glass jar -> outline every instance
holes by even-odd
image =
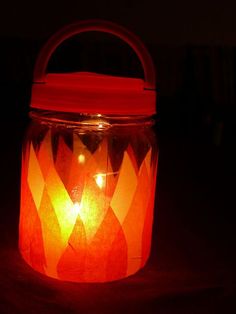
[[[157,149],[155,135],[152,129],[154,121],[151,117],[129,116],[112,116],[59,113],[55,112],[37,110],[30,113],[32,121],[27,133],[23,148],[22,169],[22,189],[20,227],[20,250],[24,259],[35,269],[49,276],[63,280],[97,282],[115,280],[132,274],[144,266],[150,253],[157,160]]]
[[[33,89],[30,114],[31,122],[24,141],[22,159],[21,204],[19,230],[19,249],[25,261],[34,269],[48,276],[62,280],[82,282],[104,282],[120,279],[133,274],[145,265],[150,252],[158,151],[154,130],[153,91],[145,91],[141,80],[78,73],[74,75],[48,74],[44,84],[37,78]],[[92,29],[101,29],[105,24],[96,22]],[[114,30],[114,24],[107,24],[106,29]],[[63,36],[73,33],[71,29],[63,32]],[[78,32],[81,28],[81,23],[73,27]],[[48,42],[55,48],[55,41]],[[119,28],[115,27],[115,34],[119,33]],[[87,85],[95,86],[88,91]],[[117,81],[119,86],[117,93]]]

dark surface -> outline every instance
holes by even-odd
[[[1,4],[0,17],[0,36],[4,35],[12,36],[16,35],[22,38],[43,38],[48,36],[64,25],[76,20],[95,18],[99,18],[111,20],[125,26],[142,37],[145,41],[149,41],[158,44],[165,44],[169,45],[174,44],[180,45],[193,44],[203,45],[213,44],[222,45],[220,44],[229,45],[236,44],[235,31],[236,33],[235,12],[236,6],[235,1],[229,0],[180,0],[176,1],[136,0],[122,0],[116,1],[102,0],[98,1],[94,0],[86,1],[71,0],[67,1],[43,0],[37,2],[30,0],[13,0],[9,1],[5,1]]]

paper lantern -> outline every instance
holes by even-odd
[[[154,73],[151,60],[145,48],[137,38],[122,28],[109,22],[87,21],[73,24],[54,35],[42,50],[36,65],[31,104],[32,111],[30,115],[32,119],[23,148],[20,221],[19,226],[19,247],[24,260],[34,269],[48,276],[62,280],[85,282],[103,282],[121,279],[134,273],[144,266],[150,252],[158,150],[152,128],[155,109]],[[125,40],[136,52],[144,67],[145,79],[121,78],[90,73],[44,74],[48,60],[55,48],[65,39],[72,35],[91,30],[111,33]]]

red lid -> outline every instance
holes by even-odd
[[[46,77],[46,83],[33,84],[31,103],[31,107],[39,109],[70,112],[113,114],[146,115],[155,114],[155,91],[144,89],[144,81],[141,79],[118,77],[92,73],[78,72],[80,73],[60,74],[48,74]]]
[[[133,34],[121,27],[109,22],[99,21],[84,21],[68,26],[51,37],[41,51],[37,61],[34,73],[34,82],[32,90],[31,107],[38,109],[80,113],[120,114],[137,115],[150,115],[155,114],[156,97],[155,86],[155,74],[153,64],[151,58],[142,42]],[[139,57],[144,69],[145,79],[119,77],[99,74],[86,72],[81,72],[61,74],[45,74],[48,61],[53,52],[62,41],[73,35],[90,30],[95,31],[107,32],[117,36],[124,40],[132,47]]]

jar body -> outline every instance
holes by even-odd
[[[19,248],[24,259],[34,269],[51,277],[62,280],[82,282],[103,282],[121,279],[134,273],[144,266],[150,253],[158,150],[151,118],[135,117],[106,117],[99,115],[89,116],[83,115],[77,116],[58,114],[50,112],[37,112],[32,114],[32,122],[29,128],[24,142],[22,158],[21,200],[19,232]]]

